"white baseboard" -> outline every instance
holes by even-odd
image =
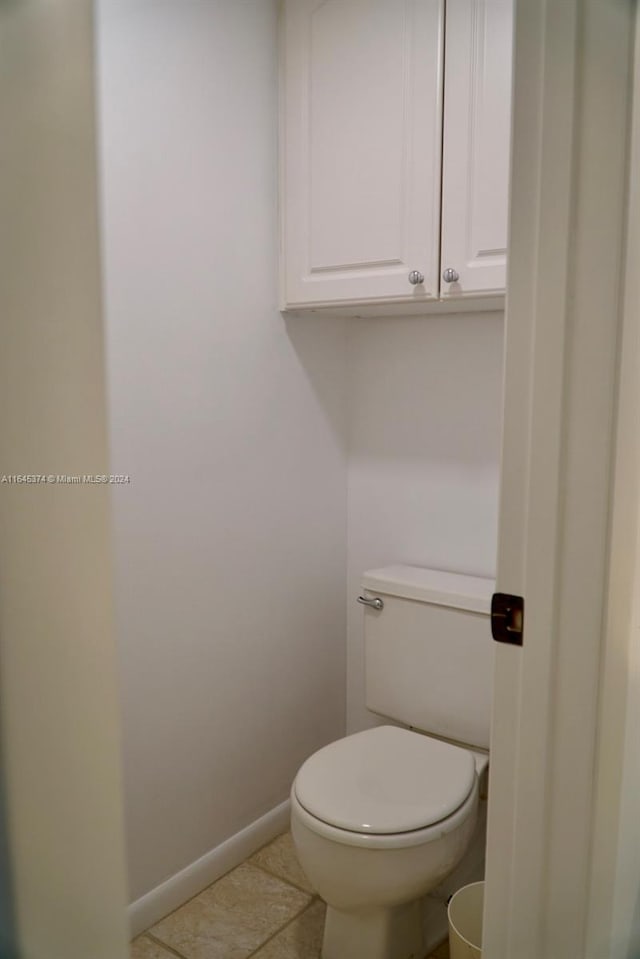
[[[131,904],[128,910],[132,938],[138,935],[160,920],[229,871],[239,865],[256,851],[288,828],[290,816],[290,801],[282,803]]]

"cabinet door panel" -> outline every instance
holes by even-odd
[[[438,295],[438,238],[441,125],[442,0],[290,0],[284,6],[283,47],[284,52],[282,158],[284,306],[348,301],[425,300]],[[413,287],[407,276],[414,269],[424,273],[425,282]]]
[[[513,0],[447,0],[445,76],[442,223],[442,269],[453,268],[459,275],[458,283],[442,283],[442,295],[448,297],[501,292],[505,289],[509,179]]]

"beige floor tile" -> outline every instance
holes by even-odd
[[[188,959],[245,959],[310,902],[311,897],[248,863],[244,863],[151,929],[152,934],[178,951]]]
[[[292,883],[303,890],[309,892],[314,892],[299,863],[291,835],[288,831],[252,856],[249,862],[259,866],[271,873]]]
[[[131,946],[130,959],[175,959],[175,955],[154,942],[145,935],[143,935],[134,940]]]
[[[255,954],[255,959],[320,959],[324,919],[326,907],[321,901],[316,901],[282,931],[272,939]]]

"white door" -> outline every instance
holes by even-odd
[[[0,956],[30,959],[125,959],[128,949],[115,647],[111,613],[108,486],[56,482],[57,476],[107,473],[107,449],[96,181],[92,0],[25,0],[19,3],[0,3],[0,167],[0,311],[3,341],[0,357],[0,723],[2,772],[0,814]],[[11,478],[29,473],[36,481],[20,483]],[[7,903],[7,872],[12,895],[10,910]]]
[[[282,197],[283,201],[283,308],[360,301],[419,303],[438,296],[443,7],[443,0],[286,0],[283,11]],[[410,271],[423,273],[424,281],[414,285],[409,282]]]
[[[445,55],[441,283],[443,298],[502,293],[506,284],[506,263],[510,149],[513,0],[447,0]],[[453,276],[453,282],[447,282],[447,276]]]
[[[612,954],[610,931],[589,906],[589,884],[594,882],[593,833],[600,728],[598,706],[602,677],[611,483],[616,413],[620,286],[626,204],[626,179],[634,4],[583,0],[525,0],[516,7],[514,105],[503,456],[497,589],[524,598],[523,646],[496,645],[483,954],[488,959],[604,959]],[[616,847],[616,829],[600,835],[601,846]],[[610,824],[618,811],[609,806]],[[603,750],[619,747],[605,740]]]

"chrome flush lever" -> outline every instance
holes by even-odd
[[[377,597],[375,598],[371,598],[360,596],[356,600],[363,605],[371,607],[377,610],[382,610],[384,607],[384,603],[382,599]]]

